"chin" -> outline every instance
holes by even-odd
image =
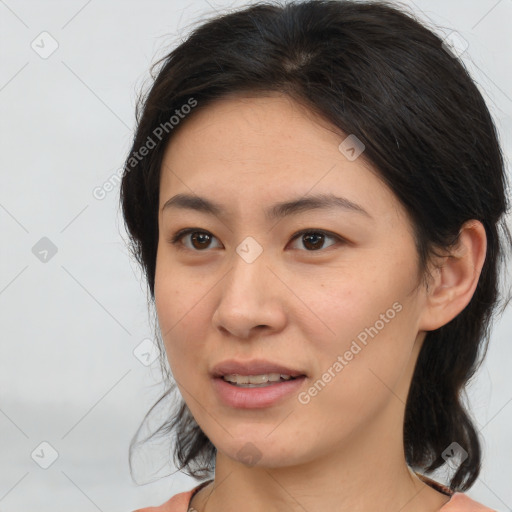
[[[231,431],[233,438],[229,437],[229,446],[225,446],[218,449],[232,459],[249,467],[258,467],[275,468],[288,466],[297,464],[299,456],[297,452],[297,440],[289,436],[285,435],[277,436],[271,440],[266,430],[264,433],[257,432],[255,427],[253,435],[246,431],[244,435],[238,436]],[[288,439],[288,445],[285,443]]]

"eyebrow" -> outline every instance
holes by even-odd
[[[337,208],[356,213],[363,214],[369,218],[373,218],[363,207],[346,198],[336,196],[332,194],[316,194],[287,201],[274,204],[265,210],[265,215],[268,220],[280,219],[284,217],[315,209],[332,209]],[[161,210],[162,212],[170,208],[188,209],[218,216],[225,214],[225,209],[218,203],[200,196],[181,193],[174,196],[167,200]]]

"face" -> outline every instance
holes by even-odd
[[[160,327],[170,367],[192,415],[219,452],[237,460],[251,442],[259,465],[275,467],[311,461],[386,428],[401,428],[404,403],[418,348],[420,316],[425,304],[424,295],[418,287],[418,260],[411,224],[401,204],[364,159],[364,153],[354,160],[338,149],[346,136],[285,96],[274,94],[263,97],[234,96],[214,103],[185,121],[165,152],[160,181],[159,234],[155,283],[155,299]],[[226,404],[211,373],[215,365],[229,359],[244,363],[259,358],[305,374],[288,394],[267,405],[241,407]],[[179,193],[199,197],[218,206],[214,214],[191,204],[164,204]],[[331,195],[342,200],[313,208],[310,203],[271,210],[277,204]],[[236,388],[240,400],[255,388]]]

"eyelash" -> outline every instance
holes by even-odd
[[[301,230],[292,235],[290,242],[293,241],[301,236],[313,234],[321,234],[336,240],[340,243],[346,243],[348,242],[341,237],[331,232],[319,229],[313,229],[309,229]],[[213,234],[208,231],[197,228],[185,228],[176,233],[168,240],[171,244],[179,246],[181,239],[187,235],[195,232],[198,233],[211,235],[212,237],[216,238]],[[208,248],[203,250],[191,249],[187,247],[183,246],[178,248],[199,253],[206,252]],[[306,250],[305,252],[311,253],[322,252],[322,248],[317,250]],[[336,244],[332,244],[327,247],[330,247]]]

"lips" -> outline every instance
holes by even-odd
[[[258,375],[274,373],[289,375],[292,377],[306,376],[306,374],[303,370],[292,368],[279,364],[259,359],[256,359],[245,362],[232,360],[227,360],[217,364],[213,368],[211,373],[214,378],[221,377],[225,375],[235,374],[247,376],[248,375]]]

